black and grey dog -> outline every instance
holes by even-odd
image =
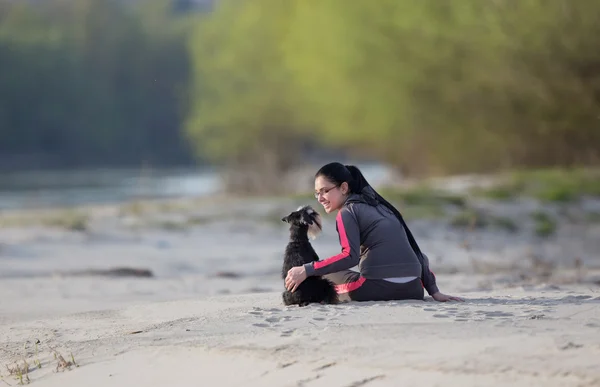
[[[286,248],[282,270],[282,278],[285,280],[288,271],[293,267],[320,260],[310,243],[309,238],[314,239],[320,232],[322,228],[320,215],[310,206],[304,206],[281,219],[290,224],[290,239]],[[319,276],[311,276],[301,283],[294,293],[286,290],[282,294],[284,305],[294,305],[305,306],[311,303],[334,304],[338,303],[338,297],[333,283],[326,279]]]

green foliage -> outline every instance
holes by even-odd
[[[85,232],[89,229],[90,215],[83,212],[69,209],[63,210],[52,211],[48,213],[24,214],[23,215],[15,214],[0,216],[0,227],[24,227],[32,225],[41,225],[49,227],[65,229],[70,231],[81,232]]]
[[[89,216],[86,214],[75,211],[67,211],[62,214],[59,214],[53,217],[48,217],[42,220],[42,223],[48,226],[53,227],[63,228],[72,231],[84,232],[88,230]]]
[[[596,169],[572,168],[555,168],[553,169],[525,170],[511,173],[504,176],[503,182],[491,188],[482,190],[475,190],[475,194],[496,199],[510,199],[522,196],[532,197],[543,201],[556,202],[572,202],[583,196],[600,196],[600,170]]]
[[[405,205],[437,205],[442,206],[447,205],[451,205],[460,207],[464,207],[466,204],[465,198],[461,196],[437,190],[424,186],[420,186],[414,188],[398,189],[386,188],[378,190],[380,194],[389,201],[398,201]]]
[[[198,24],[191,39],[192,62],[194,70],[194,103],[188,126],[189,133],[201,154],[205,154],[218,162],[230,162],[241,168],[247,163],[262,164],[258,158],[271,156],[279,167],[291,163],[295,149],[292,145],[302,137],[302,128],[295,116],[298,112],[295,96],[290,90],[291,79],[287,69],[279,65],[282,61],[281,39],[287,32],[292,2],[283,2],[275,0],[264,0],[260,2],[218,2],[216,11],[205,18]]]
[[[537,236],[544,237],[548,237],[552,235],[556,232],[557,224],[551,216],[544,212],[539,211],[531,214],[531,216],[534,222],[534,231]]]
[[[450,219],[450,225],[457,228],[472,229],[477,229],[484,228],[489,226],[490,222],[487,215],[480,211],[470,208],[468,208],[460,212]]]
[[[506,217],[494,217],[492,220],[493,225],[500,229],[513,233],[518,231],[519,227],[515,221],[510,218]]]
[[[252,184],[271,191],[280,184],[279,173],[300,162],[303,151],[319,146],[348,150],[392,164],[410,175],[441,174],[555,166],[571,167],[597,163],[600,159],[600,27],[600,2],[553,0],[490,1],[388,0],[371,1],[263,0],[217,0],[213,10],[200,13],[189,12],[190,1],[47,0],[43,2],[0,0],[0,157],[32,154],[41,159],[37,164],[133,163],[189,160],[191,151],[199,158],[230,165],[240,176],[256,170],[260,179]],[[579,184],[547,182],[532,191],[536,197],[554,201],[572,201],[581,192],[597,195],[600,191],[597,181]],[[510,198],[532,185],[515,177],[513,184],[487,193],[493,197]]]
[[[494,216],[484,211],[471,208],[464,208],[464,209],[452,217],[449,222],[452,227],[471,230],[492,227],[496,229],[513,233],[519,230],[519,227],[513,219],[499,216]]]
[[[289,136],[313,136],[322,145],[346,148],[390,163],[410,174],[486,171],[527,166],[590,164],[600,160],[600,122],[596,114],[600,109],[600,22],[600,3],[559,0],[525,0],[516,2],[380,0],[376,1],[256,0],[222,0],[196,31],[192,45],[196,80],[195,107],[189,129],[199,149],[209,151],[216,160],[238,157],[241,152],[258,156],[270,148],[293,150]],[[564,192],[548,193],[550,200],[566,200],[570,196]]]

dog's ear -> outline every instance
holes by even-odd
[[[310,221],[308,229],[308,235],[311,239],[315,239],[322,229],[320,214],[313,209],[309,207],[306,212],[307,216],[310,217]]]

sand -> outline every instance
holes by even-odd
[[[36,358],[31,344],[24,350],[24,343],[39,339],[41,369],[30,371],[29,378],[38,386],[124,386],[205,385],[238,386],[393,386],[417,384],[427,386],[505,386],[597,386],[600,381],[600,334],[600,292],[580,287],[542,289],[515,289],[510,292],[477,292],[465,294],[466,303],[439,303],[429,299],[425,301],[351,303],[333,306],[283,307],[278,293],[207,297],[197,300],[162,302],[92,312],[74,313],[52,318],[36,319],[0,326],[0,336],[10,339],[2,344],[3,360],[8,360],[5,354],[29,352],[29,359]],[[78,367],[56,373],[57,362],[47,349],[54,346],[68,361],[72,352]]]
[[[224,218],[215,204],[166,216],[141,220],[117,207],[86,209],[91,216],[86,232],[43,226],[12,226],[3,228],[0,241],[0,384],[18,385],[18,377],[7,370],[26,359],[29,365],[28,381],[35,386],[343,386],[600,386],[600,288],[598,284],[598,226],[564,225],[555,237],[541,240],[523,232],[513,234],[496,230],[466,232],[446,227],[440,220],[412,221],[413,230],[429,253],[442,291],[465,298],[465,303],[438,303],[428,297],[425,301],[351,303],[332,306],[284,307],[281,301],[280,259],[287,237],[285,226],[276,219],[298,203],[258,201],[227,207],[230,217]],[[153,272],[153,278],[111,277],[75,274],[90,269],[104,269],[119,266],[146,268]],[[324,232],[313,244],[323,257],[339,250],[332,218],[324,217]],[[172,222],[181,213],[203,219],[176,228]],[[65,369],[54,356],[54,350],[76,364]],[[573,270],[573,259],[578,256],[584,260],[584,269]],[[526,257],[532,251],[544,256],[544,263]]]

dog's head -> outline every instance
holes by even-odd
[[[313,209],[310,205],[305,206],[301,206],[295,211],[291,213],[287,216],[282,218],[282,221],[300,227],[308,227],[308,235],[311,239],[315,239],[317,235],[321,232],[322,228],[321,218],[319,213]]]

